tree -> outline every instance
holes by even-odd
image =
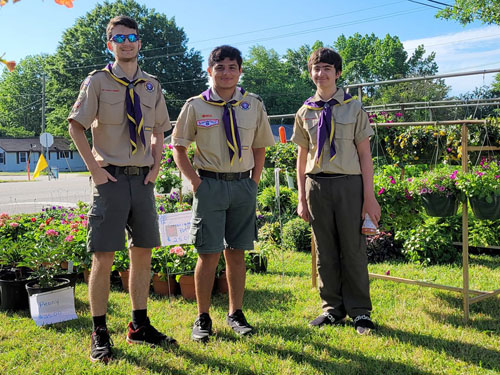
[[[37,55],[25,57],[18,65],[16,69],[11,73],[4,72],[0,79],[0,123],[3,129],[0,132],[0,136],[32,136],[40,134],[41,129],[42,107],[42,77],[46,68],[47,59],[47,55]]]
[[[247,90],[255,93],[261,96],[270,115],[277,114],[294,113],[300,106],[305,99],[312,94],[313,90],[304,71],[303,66],[293,51],[289,50],[287,56],[294,58],[293,60],[282,59],[274,49],[268,50],[262,46],[255,46],[250,49],[249,57],[245,59],[243,66],[243,75],[241,81],[243,87]],[[299,54],[308,49],[307,45]]]
[[[500,24],[500,4],[498,0],[455,0],[454,5],[448,6],[436,14],[436,18],[453,19],[460,22],[463,25],[469,24],[477,20],[487,24]]]
[[[119,0],[113,3],[106,1],[76,21],[74,26],[66,30],[55,54],[50,60],[52,67],[48,74],[53,78],[49,89],[57,95],[52,95],[49,103],[52,110],[47,116],[48,128],[56,134],[60,132],[66,133],[66,118],[78,94],[80,85],[91,70],[103,68],[114,57],[107,51],[105,30],[109,19],[118,14],[128,15],[138,21],[142,45],[139,61],[142,70],[157,76],[162,85],[171,117],[175,118],[186,99],[206,89],[206,74],[202,70],[202,58],[199,52],[187,49],[187,38],[185,32],[175,24],[175,20],[139,4],[133,0]]]

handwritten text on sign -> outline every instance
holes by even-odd
[[[162,246],[165,246],[179,244],[190,244],[190,239],[191,211],[186,211],[184,212],[171,213],[159,215],[159,226]]]
[[[74,303],[74,295],[72,286],[56,290],[32,295],[29,298],[30,309],[31,315],[37,326],[56,323],[74,319],[77,319]]]

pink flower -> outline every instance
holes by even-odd
[[[394,115],[395,117],[399,117],[398,118],[403,116],[404,115],[400,112],[396,112]]]
[[[447,189],[443,186],[439,186],[438,190],[441,192],[445,191]]]
[[[396,182],[394,178],[392,177],[394,176],[389,176],[390,180],[391,185],[392,184],[396,184]]]
[[[388,270],[384,273],[387,275],[390,275],[390,270]]]
[[[455,180],[458,172],[456,169],[450,176],[450,179]]]
[[[430,191],[428,189],[424,187],[424,189],[423,187],[420,191],[420,194],[426,194]]]
[[[53,229],[49,229],[44,233],[48,236],[52,236],[50,237],[57,236],[60,234],[55,230]]]
[[[44,227],[45,229],[46,224],[45,223],[41,223],[39,226],[39,228],[41,231]]]
[[[185,253],[184,249],[180,246],[176,246],[172,248],[171,248],[169,252],[172,254],[174,253],[179,256],[184,256],[185,254]]]
[[[82,226],[86,227],[88,223],[88,221],[87,220],[83,220],[82,222]]]
[[[19,223],[15,222],[13,222],[8,225],[12,228],[17,228],[19,225]]]
[[[500,178],[500,175],[495,175],[495,179],[496,179]]]
[[[70,242],[73,241],[74,237],[75,236],[69,235],[67,236],[66,236],[65,240],[66,242]]]
[[[173,145],[171,144],[169,144],[168,147],[169,149],[173,149]]]
[[[86,218],[84,214],[80,214],[79,217],[79,218],[83,220],[84,219]]]
[[[380,195],[384,193],[385,192],[385,188],[383,187],[378,191],[378,195]]]
[[[71,223],[70,226],[71,229],[75,229],[78,228],[79,224],[77,223]]]
[[[2,213],[0,213],[0,219],[10,219],[10,217],[8,213],[4,212]]]

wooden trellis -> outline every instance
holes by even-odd
[[[464,319],[468,323],[469,317],[470,305],[483,300],[500,294],[500,289],[496,289],[492,291],[485,291],[470,289],[469,282],[469,256],[468,233],[468,200],[462,203],[462,249],[463,281],[462,287],[456,287],[421,281],[379,274],[369,273],[370,278],[375,279],[387,280],[395,282],[404,283],[446,290],[462,293],[463,297]],[[374,126],[378,127],[411,126],[427,126],[431,125],[435,126],[442,125],[446,126],[461,125],[461,134],[462,154],[461,158],[462,164],[462,171],[467,173],[468,153],[474,151],[491,151],[500,150],[500,147],[490,146],[468,146],[468,125],[486,124],[486,120],[455,120],[453,121],[412,122],[388,123],[379,123]],[[315,289],[317,285],[316,251],[315,250],[314,241],[312,241],[312,285]]]

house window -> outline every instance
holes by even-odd
[[[5,164],[5,153],[0,153],[0,164]]]
[[[71,158],[71,151],[59,151],[59,155],[58,158]]]
[[[19,163],[26,163],[27,161],[27,152],[19,152]]]

